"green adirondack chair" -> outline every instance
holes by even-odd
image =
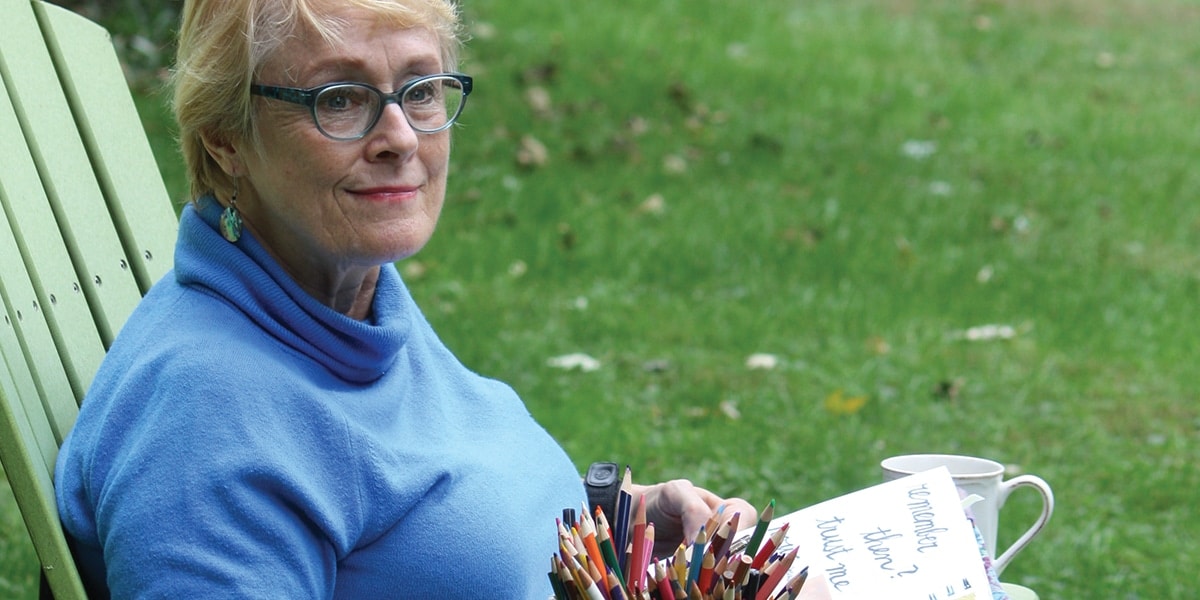
[[[0,235],[0,299],[4,307],[0,329],[0,457],[42,567],[43,587],[59,599],[87,597],[60,526],[53,490],[53,474],[58,447],[74,422],[80,402],[112,339],[147,289],[171,267],[177,222],[109,36],[101,27],[74,13],[39,0],[0,0]]]

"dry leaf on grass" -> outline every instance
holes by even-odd
[[[548,161],[549,156],[548,151],[545,145],[537,139],[530,135],[526,135],[521,138],[519,146],[516,155],[517,164],[523,167],[530,168],[539,168],[545,165]]]
[[[720,402],[720,411],[732,420],[736,420],[740,419],[741,415],[739,410],[734,402],[727,400]]]
[[[825,398],[824,402],[824,406],[827,411],[836,415],[850,415],[859,412],[865,405],[867,401],[867,396],[846,396],[843,391],[839,389],[834,391]]]
[[[950,337],[953,339],[964,339],[968,341],[982,341],[1007,340],[1016,337],[1018,331],[1013,326],[1001,324],[987,324],[970,327],[964,330],[951,332]]]
[[[539,86],[531,86],[525,90],[525,99],[527,103],[536,115],[540,118],[547,119],[553,115],[551,96],[546,88]]]
[[[917,160],[922,160],[928,158],[937,152],[937,142],[929,140],[907,140],[902,144],[901,153],[905,156]]]
[[[639,206],[637,212],[643,214],[662,214],[665,210],[665,199],[661,194],[655,193],[647,197]]]
[[[749,356],[745,362],[746,367],[753,370],[768,370],[778,368],[780,360],[776,355],[764,353],[756,353]]]
[[[548,366],[566,370],[578,370],[586,372],[590,372],[598,370],[601,366],[600,361],[584,353],[573,353],[550,358],[547,362]]]

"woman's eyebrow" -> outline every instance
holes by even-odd
[[[295,84],[305,87],[316,85],[335,79],[346,79],[348,75],[357,75],[364,72],[365,61],[340,57],[322,60],[314,63],[301,66],[295,66],[285,71],[285,75]]]
[[[348,56],[331,56],[303,65],[296,65],[284,72],[292,83],[301,87],[310,87],[337,80],[341,81],[350,80],[373,83],[367,80],[375,76],[369,72],[371,61],[364,57]],[[427,56],[417,55],[406,61],[394,72],[387,77],[394,83],[400,83],[411,77],[432,74],[442,70],[440,56],[432,55]]]

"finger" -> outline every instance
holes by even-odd
[[[709,508],[709,519],[723,504],[725,507],[722,512],[723,518],[727,519],[735,513],[740,513],[739,519],[741,523],[752,523],[758,520],[758,512],[752,504],[745,500],[737,497],[729,498],[723,498],[706,489],[696,486],[695,490],[697,494]]]

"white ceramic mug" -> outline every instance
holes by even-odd
[[[1027,587],[1015,584],[1007,583],[1002,583],[1001,585],[1004,591],[1008,596],[1009,600],[1039,600],[1039,596],[1031,589]]]
[[[989,553],[995,558],[993,564],[998,575],[1008,564],[1044,527],[1053,513],[1054,499],[1050,486],[1042,479],[1033,475],[1020,475],[1004,481],[1004,466],[997,462],[979,457],[939,454],[914,454],[889,457],[881,462],[883,480],[888,481],[943,466],[947,467],[955,484],[967,493],[979,495],[982,499],[970,507]],[[1018,487],[1029,487],[1038,491],[1043,499],[1042,512],[1033,524],[1001,554],[996,549],[999,514],[1010,493]]]

